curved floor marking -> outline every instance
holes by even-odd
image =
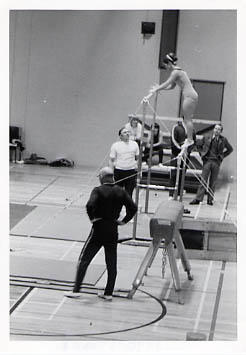
[[[39,333],[15,332],[10,331],[11,336],[12,335],[27,336],[37,336],[44,337],[42,336],[49,337],[76,337],[91,336],[96,335],[94,336],[102,335],[118,333],[129,331],[145,327],[155,323],[161,320],[166,314],[166,307],[161,300],[160,300],[154,296],[147,292],[139,289],[137,290],[139,291],[146,294],[150,297],[154,299],[160,304],[161,308],[161,312],[159,316],[155,319],[147,323],[137,326],[129,328],[126,328],[121,330],[104,332],[91,333],[71,334],[64,334],[54,333],[56,334],[46,333],[42,332],[42,334]]]

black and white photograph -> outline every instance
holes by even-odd
[[[224,354],[246,354],[246,347],[238,345],[243,341],[241,326],[245,327],[246,320],[240,311],[239,258],[238,251],[239,239],[238,228],[238,168],[237,164],[239,115],[238,102],[238,57],[240,12],[236,5],[227,7],[173,6],[164,2],[157,7],[144,3],[145,7],[95,7],[51,6],[12,6],[11,1],[5,11],[7,28],[8,71],[4,96],[9,101],[3,131],[6,155],[6,206],[5,253],[8,290],[6,310],[7,322],[4,330],[9,348],[13,345],[16,353],[30,343],[34,350],[50,344],[49,351],[54,355],[56,349],[72,355],[81,346],[81,353],[90,354],[86,347],[95,344],[94,350],[110,346],[114,354],[123,354],[124,346],[132,343],[131,354],[169,354],[173,345],[177,351],[172,353],[185,354],[186,347],[199,350],[199,354],[215,354],[217,348]]]

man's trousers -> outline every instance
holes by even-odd
[[[115,284],[116,277],[117,273],[117,236],[113,235],[111,239],[110,236],[103,236],[103,231],[100,236],[95,234],[94,228],[92,227],[90,234],[82,250],[78,261],[77,268],[75,283],[73,290],[73,292],[79,292],[82,283],[86,273],[88,267],[90,263],[99,250],[104,247],[106,267],[107,267],[108,278],[104,294],[107,295],[112,295]]]
[[[215,186],[218,176],[220,168],[220,164],[217,161],[209,160],[208,161],[204,163],[202,173],[200,179],[201,177],[201,184],[197,190],[196,199],[200,201],[203,201],[204,195],[207,190],[208,192],[208,196],[207,198],[208,202],[212,202],[214,198]],[[209,182],[208,184],[208,180],[209,178]]]

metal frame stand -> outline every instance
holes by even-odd
[[[154,132],[154,128],[156,120],[156,115],[157,103],[158,93],[157,91],[155,95],[154,106],[154,110],[152,122],[151,131],[150,150],[149,155],[148,168],[147,181],[147,185],[145,203],[145,213],[148,213],[149,193],[149,188],[151,176],[152,157],[153,155],[153,148]]]
[[[174,286],[178,296],[178,301],[181,305],[184,303],[183,299],[180,293],[181,289],[181,284],[174,249],[173,242],[175,242],[177,250],[181,260],[184,271],[187,272],[188,280],[193,280],[191,273],[191,266],[187,257],[186,253],[181,236],[179,232],[179,227],[177,222],[172,232],[172,236],[169,240],[164,236],[158,235],[154,236],[152,241],[141,264],[135,277],[132,283],[132,288],[128,294],[128,298],[131,299],[142,282],[143,276],[147,275],[147,271],[151,266],[159,248],[163,238],[167,249],[167,253],[169,261]],[[166,233],[168,234],[172,226],[171,221],[164,221],[164,232],[167,227]],[[183,213],[183,205],[181,204],[181,209],[179,213]],[[158,224],[162,225],[162,220],[160,217]]]
[[[147,102],[143,102],[143,112],[142,127],[141,131],[140,148],[140,152],[138,162],[137,181],[137,183],[135,191],[135,202],[138,208],[139,202],[139,192],[140,188],[139,187],[141,178],[142,164],[143,149],[144,145],[143,142],[144,132],[145,120],[146,114],[146,110]],[[136,239],[137,221],[138,216],[138,212],[137,212],[134,217],[133,224],[133,239]]]
[[[140,183],[142,170],[142,161],[144,144],[143,142],[144,132],[146,120],[146,113],[147,109],[148,101],[154,94],[149,94],[142,103],[143,105],[143,114],[141,135],[140,144],[140,152],[138,161],[137,182],[135,193],[135,202],[138,207],[139,203],[139,193],[141,185]],[[149,190],[152,188],[150,184],[151,178],[151,171],[153,151],[154,127],[156,120],[156,113],[158,97],[158,93],[156,91],[154,101],[154,107],[152,120],[151,131],[150,148],[148,166],[147,180],[145,198],[145,207],[144,212],[148,214],[149,196]],[[178,157],[177,168],[176,181],[174,191],[174,200],[177,200],[178,194],[179,179],[180,173],[181,157]],[[134,217],[133,224],[133,228],[132,235],[133,239],[136,239],[137,225],[138,213],[136,213]],[[180,201],[182,201],[182,196],[184,187],[185,171],[185,161],[184,164],[184,168],[182,172],[182,177],[180,195]],[[186,150],[185,152],[185,160],[186,158]]]

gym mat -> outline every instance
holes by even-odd
[[[9,210],[9,220],[10,230],[16,225],[24,218],[34,209],[37,207],[35,206],[29,206],[27,205],[10,203]]]
[[[24,256],[10,255],[10,277],[16,277],[32,279],[37,279],[57,281],[73,283],[75,278],[76,269],[77,261],[70,261],[58,260],[39,258],[33,258]],[[95,285],[102,276],[105,270],[105,266],[101,265],[92,264],[89,265],[84,281],[85,284],[91,285]]]
[[[32,174],[15,172],[11,170],[10,173],[10,180],[9,184],[10,200],[11,201],[26,203],[31,200],[41,192],[44,189],[55,180],[55,176],[49,176]]]
[[[91,223],[87,215],[85,208],[77,209],[70,208],[68,209],[64,209],[53,218],[51,218],[36,231],[34,235],[38,237],[42,237],[60,239],[78,241],[85,241],[87,238],[91,228]]]
[[[87,215],[85,208],[73,208],[71,207],[66,209],[58,207],[38,206],[30,213],[11,230],[11,235],[30,236],[42,238],[67,240],[78,241],[85,241],[87,238],[91,228],[91,224]],[[129,223],[125,226],[119,226],[119,238],[132,237],[133,223]],[[142,230],[146,230],[146,226],[145,223],[141,229],[141,234],[143,234]],[[141,216],[139,222],[139,226],[141,226]],[[148,225],[147,227],[147,234],[148,232]]]
[[[70,204],[77,199],[79,195],[84,193],[84,190],[87,191],[87,187],[81,185],[81,183],[79,179],[72,178],[58,177],[54,183],[50,184],[46,189],[36,196],[33,200],[34,203],[38,205],[41,204],[48,204],[65,205]]]
[[[55,207],[39,206],[41,207],[37,207],[33,210],[13,228],[11,230],[11,234],[16,235],[26,235],[30,236],[31,235],[39,228],[51,218],[52,218],[58,213],[61,211],[61,207]]]

